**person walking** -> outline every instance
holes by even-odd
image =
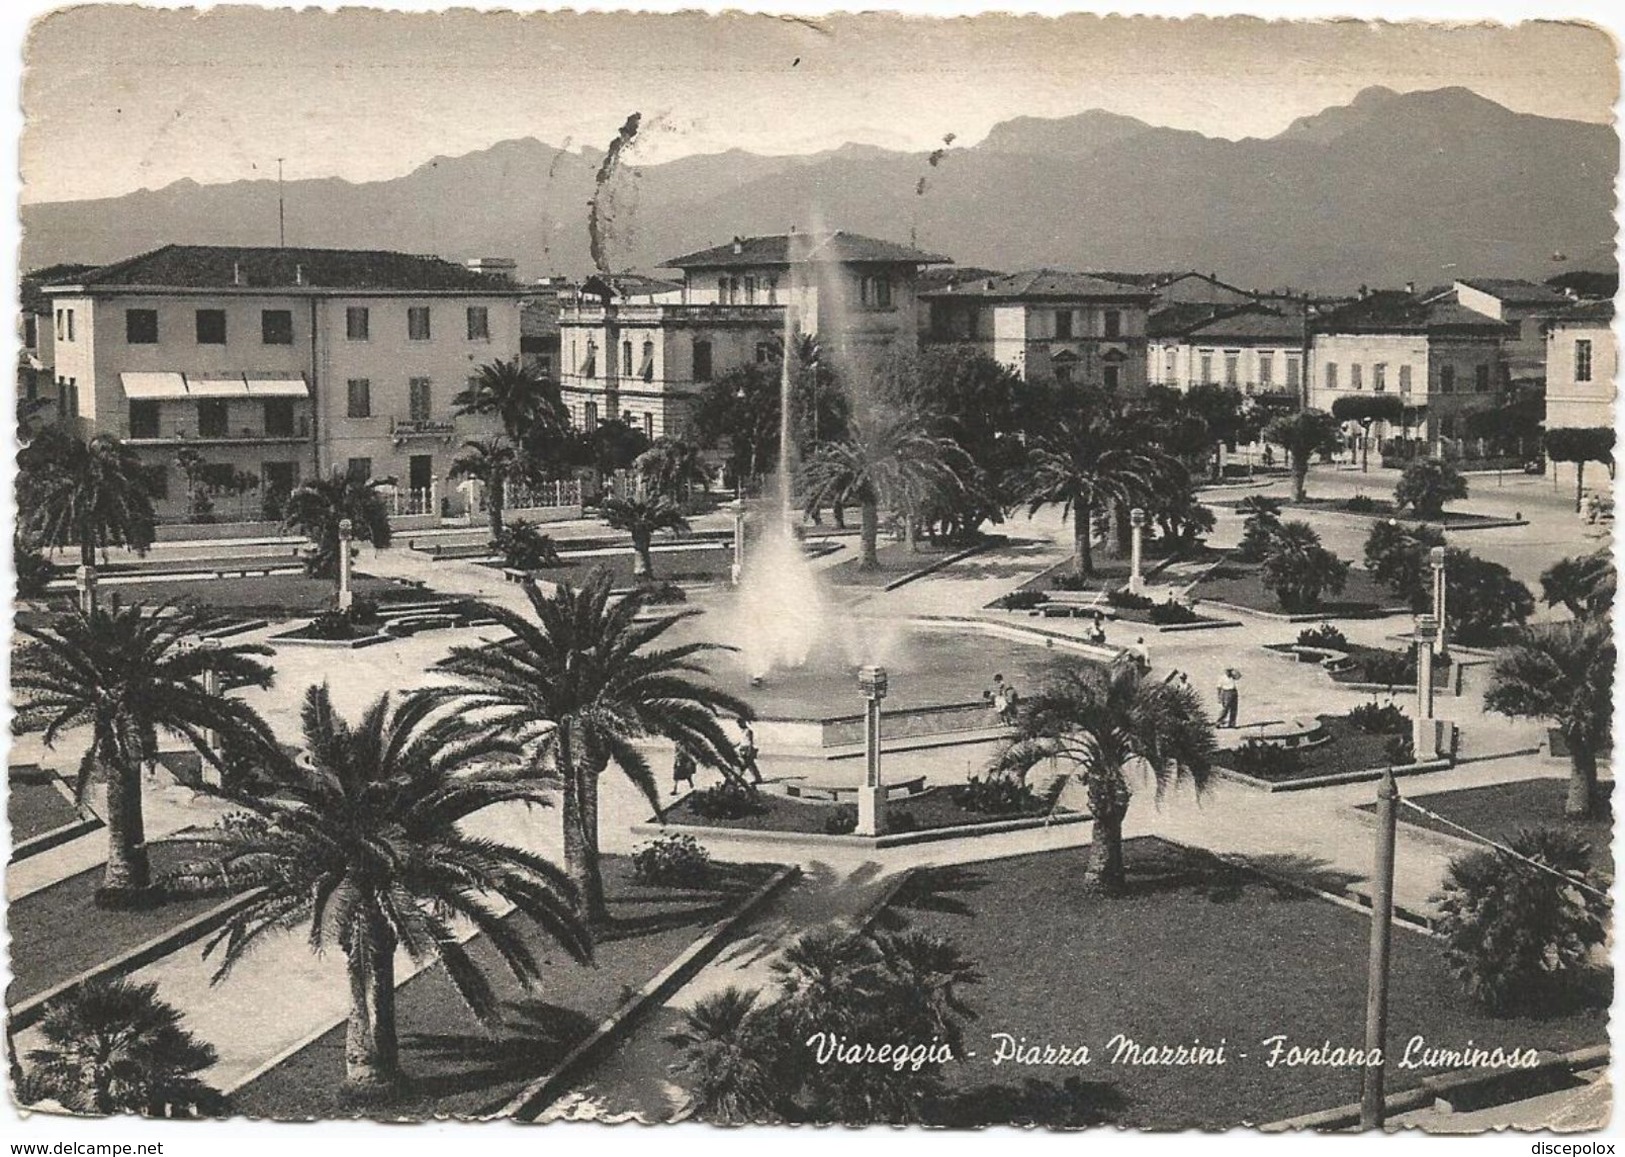
[[[1146,644],[1144,636],[1139,636],[1133,645],[1127,648],[1127,652],[1142,674],[1149,672],[1151,665],[1148,646]]]
[[[764,780],[757,762],[758,749],[755,743],[754,732],[748,720],[742,717],[738,721],[741,731],[741,737],[736,747],[736,752],[740,770],[751,775],[753,784],[762,784]]]
[[[683,786],[693,790],[697,766],[696,760],[686,747],[677,746],[672,771],[673,779],[672,796],[677,795]]]
[[[1234,728],[1237,724],[1239,705],[1239,684],[1240,672],[1234,668],[1226,668],[1218,686],[1219,714],[1217,726],[1221,728]]]

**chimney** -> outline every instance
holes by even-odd
[[[1415,295],[1416,291],[1416,285],[1414,281],[1407,281],[1405,284],[1405,290],[1407,294]]]
[[[233,262],[233,284],[239,286],[244,284],[240,262]]]
[[[302,286],[305,284],[304,264],[296,264],[295,280],[295,284]]]
[[[742,255],[744,242],[742,237],[736,235],[733,239],[732,244],[732,251],[734,255]]]

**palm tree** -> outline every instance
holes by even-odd
[[[478,374],[453,399],[454,412],[458,414],[494,414],[498,417],[508,437],[524,450],[533,465],[559,442],[571,426],[557,383],[533,373],[518,359],[503,361],[499,359],[480,367]]]
[[[341,949],[347,961],[351,1002],[345,1049],[345,1094],[358,1100],[386,1097],[402,1087],[394,1006],[396,950],[403,947],[414,961],[439,960],[463,1002],[483,1021],[497,1012],[493,989],[466,945],[458,941],[450,920],[464,918],[515,977],[528,987],[541,973],[535,953],[499,906],[506,901],[579,962],[591,960],[591,939],[577,912],[575,890],[555,865],[536,855],[462,830],[461,821],[497,804],[547,805],[544,794],[512,740],[440,710],[436,700],[421,693],[393,702],[386,693],[352,725],[335,712],[326,684],[308,689],[301,714],[308,760],[276,759],[266,769],[277,786],[266,795],[236,797],[247,812],[223,819],[217,834],[224,870],[265,890],[251,905],[233,915],[205,947],[205,956],[221,950],[218,982],[265,937],[309,920],[312,950]]]
[[[517,474],[520,456],[510,439],[497,437],[468,441],[451,464],[449,474],[452,479],[469,478],[479,482],[485,490],[490,532],[493,542],[499,541],[502,535],[504,502],[507,482]]]
[[[1133,664],[1119,663],[1107,668],[1082,663],[1064,668],[1023,706],[1014,738],[995,760],[994,770],[1021,775],[1043,760],[1058,759],[1068,762],[1085,781],[1093,820],[1093,833],[1083,887],[1108,892],[1122,889],[1125,879],[1121,829],[1132,798],[1125,772],[1134,763],[1150,769],[1160,797],[1167,786],[1188,777],[1200,792],[1209,780],[1214,743],[1212,724],[1192,687],[1148,681]]]
[[[643,484],[656,494],[675,500],[686,499],[693,485],[706,483],[708,475],[698,449],[694,444],[683,439],[662,437],[634,460],[633,467]]]
[[[1611,741],[1615,652],[1610,615],[1521,630],[1518,641],[1498,654],[1485,700],[1486,708],[1512,718],[1549,719],[1569,747],[1571,771],[1564,814],[1575,819],[1600,814],[1602,804],[1597,787],[1597,758]]]
[[[811,512],[828,503],[837,507],[858,504],[861,513],[859,570],[878,570],[879,509],[883,503],[904,515],[911,545],[914,521],[931,499],[953,493],[961,484],[953,466],[964,454],[951,439],[928,433],[925,419],[910,407],[883,408],[853,421],[845,440],[817,444],[803,472],[805,510]]]
[[[362,478],[342,469],[335,469],[328,477],[305,482],[287,497],[285,527],[312,540],[316,547],[307,564],[313,577],[339,578],[338,556],[341,521],[350,520],[355,540],[370,542],[377,549],[387,548],[391,541],[389,509],[381,490],[390,484],[384,480]]]
[[[17,1095],[27,1104],[49,1099],[71,1112],[97,1115],[161,1112],[167,1104],[195,1103],[218,1095],[195,1075],[217,1062],[216,1050],[181,1027],[182,1012],[158,998],[156,983],[137,984],[125,978],[95,977],[46,1005],[39,1031],[44,1043],[26,1053],[31,1066]]]
[[[1322,546],[1318,533],[1307,523],[1295,520],[1282,523],[1274,532],[1267,546],[1260,575],[1263,585],[1275,594],[1284,610],[1303,611],[1318,605],[1323,592],[1340,593],[1345,585],[1350,564]]]
[[[19,477],[17,492],[21,522],[41,545],[54,548],[78,547],[82,565],[95,566],[96,550],[121,545],[143,554],[154,539],[154,515],[145,468],[137,454],[111,434],[97,434],[88,443],[50,426],[18,453]]]
[[[1317,409],[1306,409],[1275,419],[1264,429],[1262,436],[1265,441],[1281,445],[1287,452],[1291,467],[1291,489],[1293,501],[1300,502],[1306,498],[1306,478],[1312,458],[1317,453],[1329,452],[1337,447],[1339,424],[1331,414]]]
[[[736,762],[735,749],[717,719],[718,713],[745,719],[753,714],[746,703],[702,681],[706,672],[698,657],[724,647],[702,642],[654,646],[670,629],[695,611],[637,621],[646,597],[637,590],[611,605],[611,573],[601,569],[580,590],[563,583],[545,597],[533,580],[522,583],[535,619],[495,606],[482,610],[513,634],[513,640],[493,648],[454,647],[443,667],[462,682],[439,691],[474,710],[490,710],[491,718],[543,747],[563,785],[563,822],[566,868],[581,893],[584,911],[594,922],[606,920],[598,847],[598,780],[612,762],[640,789],[659,815],[661,808],[660,786],[636,741],[660,735],[691,751],[702,764],[724,768]]]
[[[675,533],[687,532],[689,525],[674,501],[663,495],[652,496],[638,492],[629,497],[610,496],[604,499],[600,508],[609,528],[629,532],[635,556],[633,578],[646,582],[653,580],[651,549],[653,534],[666,529]]]
[[[733,986],[704,997],[685,1013],[682,1025],[668,1033],[664,1040],[681,1051],[682,1059],[671,1070],[690,1079],[689,1096],[692,1111],[708,1121],[730,1123],[761,1122],[772,1110],[776,1095],[771,1042],[764,1038],[771,1031],[769,1021],[757,1008],[760,989],[743,990]]]
[[[1081,578],[1094,575],[1092,539],[1096,514],[1122,506],[1129,506],[1150,493],[1157,477],[1173,463],[1163,452],[1131,436],[1123,416],[1111,399],[1096,395],[1083,395],[1076,407],[1057,412],[1044,430],[1030,437],[1029,466],[1020,486],[1031,515],[1046,505],[1060,505],[1063,519],[1071,518],[1073,526],[1076,574]]]
[[[1544,601],[1551,607],[1562,605],[1577,619],[1594,617],[1611,612],[1617,588],[1617,574],[1609,549],[1605,548],[1589,555],[1563,558],[1540,575]]]
[[[89,726],[91,739],[79,766],[77,791],[82,796],[92,777],[106,779],[109,853],[97,902],[110,906],[136,905],[150,898],[151,878],[144,832],[141,786],[143,766],[156,758],[159,732],[183,737],[211,766],[223,767],[207,733],[250,749],[274,749],[275,743],[265,722],[247,705],[207,690],[206,677],[234,686],[270,687],[274,670],[256,657],[272,653],[262,644],[228,643],[209,648],[194,646],[191,641],[220,621],[190,609],[113,606],[61,616],[48,625],[19,623],[17,630],[27,639],[14,654],[13,687],[18,696],[18,727],[41,730],[47,747],[69,728]]]

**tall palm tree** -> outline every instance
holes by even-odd
[[[634,578],[647,582],[653,579],[651,548],[653,535],[659,531],[686,532],[690,526],[674,502],[664,495],[649,495],[640,493],[626,498],[613,496],[604,499],[600,509],[609,527],[629,533],[635,555]]]
[[[856,505],[861,509],[859,570],[878,570],[879,510],[883,504],[899,511],[907,519],[911,537],[913,522],[933,497],[950,493],[961,484],[953,466],[962,453],[953,440],[930,433],[921,415],[907,407],[885,407],[855,418],[844,441],[819,443],[803,469],[804,507],[810,512],[827,503],[840,507]]]
[[[1570,751],[1571,772],[1564,814],[1572,818],[1599,815],[1602,803],[1597,787],[1598,756],[1611,742],[1615,653],[1610,615],[1524,629],[1514,644],[1500,652],[1493,667],[1492,684],[1485,696],[1485,708],[1512,718],[1548,719],[1563,737]]]
[[[1112,892],[1126,883],[1121,831],[1132,797],[1125,773],[1132,764],[1149,769],[1160,796],[1168,786],[1186,777],[1201,791],[1209,781],[1214,744],[1213,726],[1192,687],[1146,680],[1135,665],[1119,662],[1108,669],[1083,663],[1064,668],[1022,706],[1015,736],[994,762],[995,771],[1023,774],[1043,760],[1058,759],[1070,764],[1086,783],[1094,829],[1083,883],[1086,889]]]
[[[541,458],[557,446],[571,426],[557,383],[532,372],[517,358],[509,361],[497,360],[482,366],[466,388],[453,397],[454,412],[458,414],[493,414],[498,417],[508,437],[524,450],[534,472],[539,466]]]
[[[1114,401],[1105,396],[1082,394],[1074,405],[1052,415],[1052,420],[1029,439],[1029,465],[1019,486],[1031,514],[1048,505],[1056,505],[1073,524],[1076,575],[1086,578],[1094,574],[1092,539],[1096,514],[1122,506],[1129,506],[1148,495],[1160,473],[1172,466],[1172,460],[1148,441],[1133,435],[1137,424],[1127,422]]]
[[[312,540],[316,548],[307,564],[313,576],[337,579],[340,522],[349,519],[355,540],[370,542],[377,549],[387,548],[391,541],[389,509],[382,491],[388,484],[385,480],[361,478],[342,469],[334,469],[328,477],[306,481],[287,497],[285,527]]]
[[[154,515],[145,469],[137,453],[110,434],[98,434],[85,442],[53,426],[44,430],[18,454],[19,476],[17,493],[22,525],[45,547],[79,549],[82,565],[95,566],[97,549],[124,545],[141,554],[154,540]]]
[[[1540,575],[1544,602],[1551,607],[1562,605],[1577,619],[1594,617],[1611,612],[1617,589],[1617,575],[1609,547],[1590,554],[1560,559]]]
[[[156,983],[137,984],[127,979],[97,977],[47,1004],[39,1029],[43,1043],[26,1054],[31,1066],[17,1095],[27,1104],[49,1099],[71,1112],[96,1115],[161,1112],[166,1105],[212,1099],[217,1095],[196,1076],[217,1061],[216,1049],[181,1028],[182,1012],[158,998]]]
[[[536,855],[462,830],[461,821],[498,803],[546,806],[546,798],[512,740],[443,711],[429,696],[379,697],[353,726],[336,713],[325,684],[308,689],[301,714],[308,760],[276,759],[265,769],[277,786],[267,795],[236,797],[247,812],[223,819],[216,837],[227,872],[266,889],[250,906],[234,914],[206,946],[205,955],[221,951],[218,982],[265,937],[309,920],[311,949],[340,948],[347,960],[351,1001],[345,1049],[345,1094],[358,1100],[388,1097],[402,1087],[394,1003],[396,950],[403,947],[414,961],[439,960],[463,1002],[483,1021],[497,1012],[494,991],[466,945],[458,941],[450,921],[460,917],[475,928],[513,976],[528,987],[541,973],[534,951],[499,905],[506,901],[579,962],[591,959],[591,939],[577,912],[575,890],[555,865]]]
[[[112,906],[142,903],[150,894],[151,880],[144,830],[141,787],[143,766],[156,757],[159,732],[183,737],[211,766],[222,766],[207,733],[252,749],[275,747],[269,728],[248,705],[207,690],[206,674],[231,685],[271,686],[274,670],[258,658],[272,653],[262,644],[226,643],[209,649],[192,645],[192,640],[219,621],[189,609],[112,606],[61,616],[47,625],[18,623],[25,640],[15,653],[12,684],[18,699],[18,726],[41,730],[47,747],[71,727],[88,726],[91,739],[78,768],[78,791],[81,797],[92,778],[106,779],[108,858],[97,902]]]
[[[1290,463],[1292,500],[1301,502],[1305,499],[1307,474],[1314,455],[1335,449],[1338,444],[1339,423],[1329,412],[1313,409],[1304,409],[1290,415],[1277,418],[1268,424],[1262,432],[1264,441],[1282,446],[1286,450]]]
[[[673,741],[710,766],[731,766],[737,755],[717,716],[751,717],[747,704],[707,683],[700,657],[721,647],[702,642],[657,646],[663,635],[692,612],[636,621],[646,602],[637,590],[612,605],[610,572],[599,569],[582,589],[562,584],[545,597],[533,580],[523,582],[533,616],[494,606],[484,611],[514,635],[511,641],[491,648],[454,647],[444,666],[460,682],[440,691],[543,748],[563,785],[563,825],[566,868],[581,893],[584,910],[592,921],[607,920],[599,865],[598,796],[600,775],[613,763],[642,791],[658,815],[661,809],[660,786],[636,741],[659,736]]]
[[[507,438],[495,437],[468,441],[450,466],[449,475],[451,479],[468,478],[479,482],[485,489],[488,518],[492,542],[499,541],[502,535],[506,485],[517,474],[519,467],[519,454],[513,442]]]

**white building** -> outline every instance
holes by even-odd
[[[1545,430],[1561,428],[1615,427],[1615,390],[1618,371],[1618,349],[1612,326],[1613,302],[1601,300],[1576,303],[1549,318],[1546,326],[1547,368]],[[1576,469],[1573,463],[1550,462],[1547,469],[1560,481]],[[1611,480],[1608,472],[1594,468],[1589,472],[1597,486],[1607,486]]]
[[[1301,405],[1304,392],[1304,371],[1308,356],[1308,335],[1302,311],[1292,314],[1258,305],[1248,305],[1213,318],[1152,335],[1148,342],[1148,373],[1152,383],[1186,391],[1197,384],[1221,384],[1250,396],[1280,397]]]

